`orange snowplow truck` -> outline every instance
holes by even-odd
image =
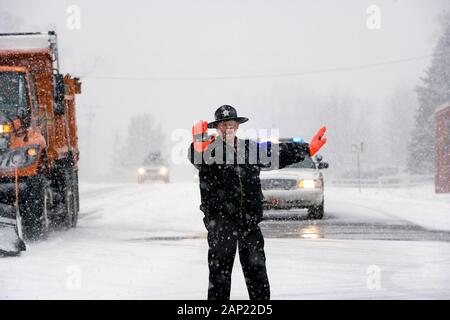
[[[24,233],[27,238],[39,238],[45,235],[53,225],[62,225],[68,228],[76,227],[79,208],[78,175],[78,161],[79,157],[75,111],[75,95],[81,93],[81,84],[78,78],[60,74],[56,32],[50,31],[45,33],[26,33],[0,34],[0,203],[14,203],[18,194],[19,209],[22,220]],[[17,167],[18,183],[14,180]]]

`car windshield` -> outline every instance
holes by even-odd
[[[286,167],[287,168],[306,169],[304,168],[311,169],[316,169],[316,166],[313,160],[308,156],[303,161],[295,163]]]
[[[159,152],[154,152],[156,153],[150,153],[145,159],[143,164],[152,166],[155,165],[164,165],[163,157],[162,156]]]
[[[29,105],[28,94],[24,74],[17,72],[0,72],[0,116],[4,116],[10,119],[14,119],[17,118],[19,110],[23,109],[27,111],[30,107]]]

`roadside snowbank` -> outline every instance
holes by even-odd
[[[431,230],[450,230],[450,194],[434,194],[434,185],[426,185],[421,187],[382,189],[369,188],[361,190],[360,194],[356,188],[326,188],[325,194],[329,210],[348,211],[346,214],[353,212],[354,217],[364,217],[364,214],[370,213],[370,218],[386,216],[384,218],[405,220]],[[366,210],[358,210],[358,208],[371,210],[371,213]]]

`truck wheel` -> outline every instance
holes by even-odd
[[[74,206],[75,204],[74,213],[75,213],[73,219],[73,227],[75,227],[77,226],[79,211],[80,211],[79,200],[79,192],[78,179],[78,175],[76,171],[74,174],[73,186],[74,198]]]
[[[322,204],[318,206],[315,206],[308,208],[308,218],[313,219],[322,219],[324,215],[324,202],[322,202]]]
[[[76,226],[77,222],[77,217],[78,215],[76,211],[76,200],[75,193],[73,189],[73,187],[69,187],[66,192],[65,206],[66,213],[65,220],[65,224],[67,228],[72,228]]]
[[[77,198],[77,194],[74,186],[73,195],[73,211],[72,222],[72,226],[74,229],[77,225],[78,219],[78,215],[79,211],[77,203],[78,202]]]
[[[76,171],[75,174],[75,190],[77,203],[77,207],[78,211],[80,210],[80,206],[79,189],[79,184],[78,171]]]
[[[26,237],[32,240],[36,240],[40,238],[46,238],[50,229],[51,222],[50,217],[52,206],[53,206],[51,189],[47,181],[44,177],[39,175],[32,178],[31,179],[28,186],[28,194],[23,203],[22,201],[21,213],[24,219],[25,231]]]
[[[76,194],[74,186],[74,182],[73,173],[69,171],[67,171],[64,176],[64,201],[63,210],[64,210],[63,214],[64,224],[66,228],[71,228],[75,226],[77,222],[76,202],[77,202],[75,194]]]

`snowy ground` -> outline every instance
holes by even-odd
[[[28,250],[19,257],[0,258],[0,299],[205,299],[208,277],[206,236],[200,211],[198,185],[189,183],[159,184],[131,184],[81,184],[81,213],[78,228],[67,231],[53,231],[47,240],[28,244]],[[417,298],[450,299],[450,195],[435,195],[431,185],[419,188],[403,189],[365,189],[361,194],[355,189],[326,189],[326,218],[321,221],[306,221],[304,211],[285,212],[291,219],[287,221],[277,219],[281,212],[272,212],[271,219],[262,222],[261,226],[266,237],[267,266],[273,299],[412,299]],[[232,299],[248,299],[239,260],[236,258],[232,287]]]

